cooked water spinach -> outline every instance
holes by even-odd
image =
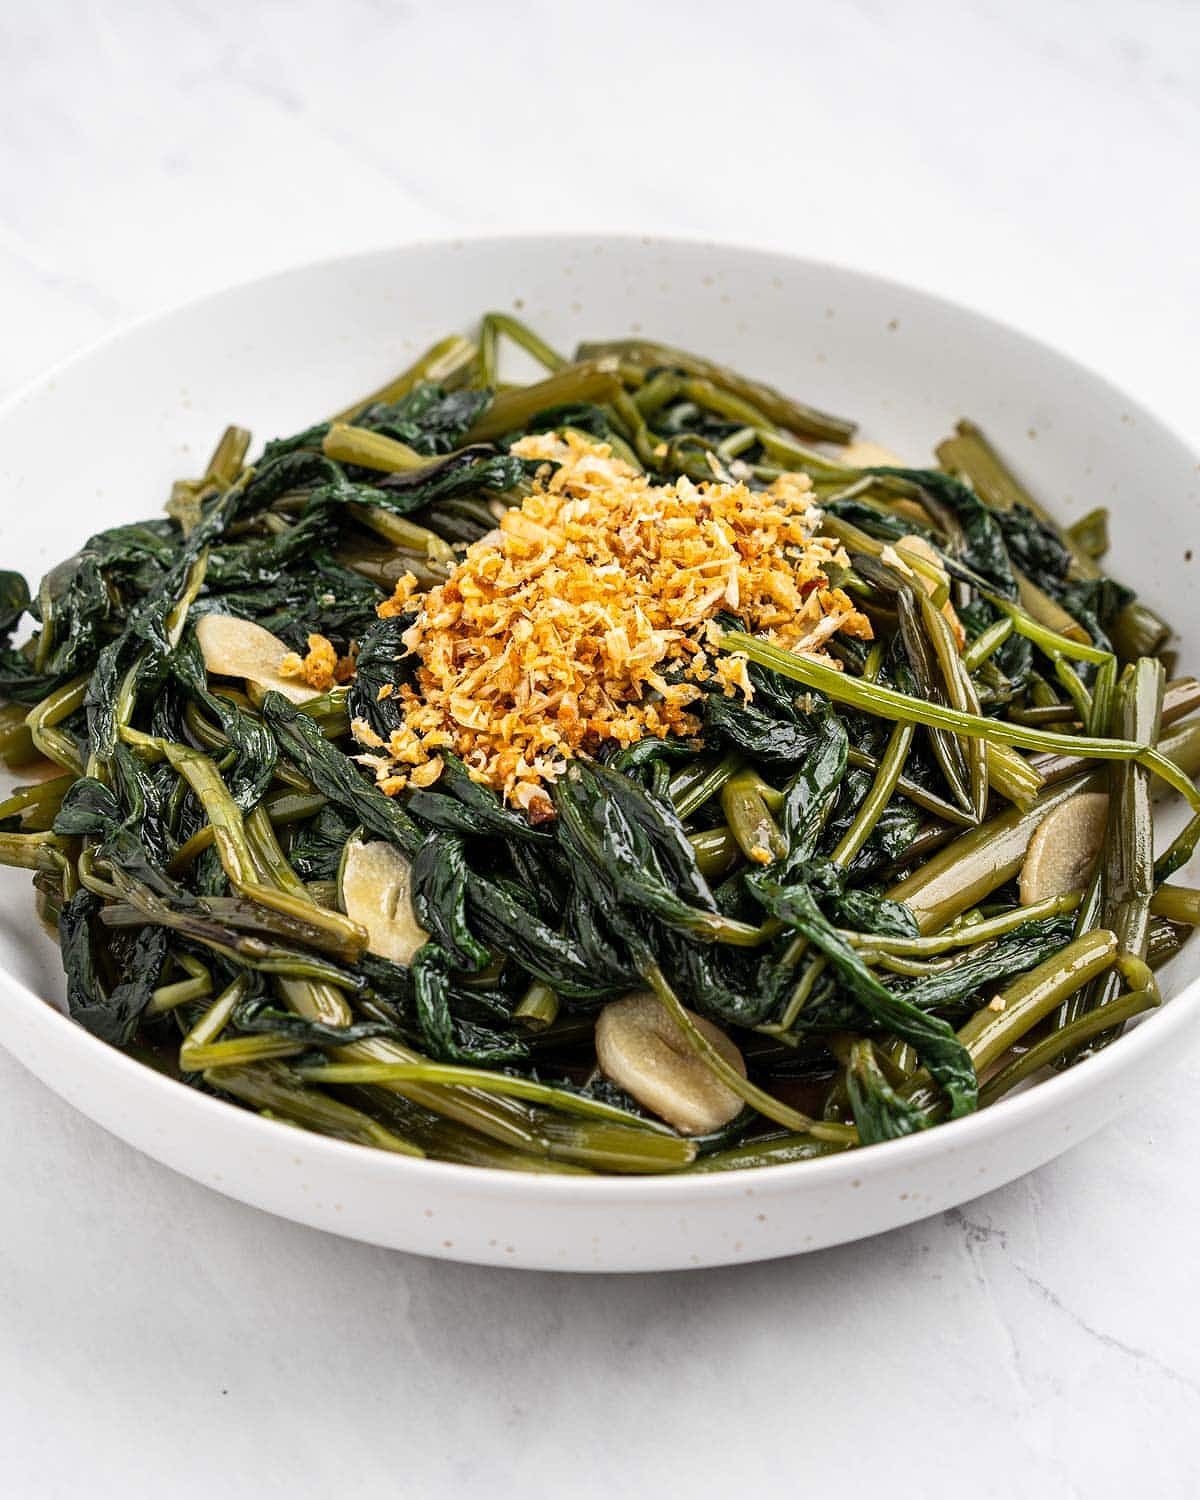
[[[31,590],[17,572],[0,572],[0,753],[23,784],[0,803],[0,861],[31,871],[40,915],[58,935],[73,1018],[196,1088],[292,1125],[383,1150],[514,1170],[635,1173],[725,1170],[807,1160],[911,1134],[994,1103],[1016,1085],[1087,1057],[1161,999],[1155,973],[1200,919],[1200,892],[1172,882],[1199,836],[1200,684],[1164,672],[1170,627],[1106,571],[1103,512],[1063,529],[967,421],[919,468],[854,442],[854,426],[709,359],[639,339],[583,344],[569,360],[510,315],[488,314],[475,340],[451,335],[369,397],[250,456],[250,434],[230,426],[203,475],[176,483],[162,517],[98,532]],[[600,598],[614,575],[651,591],[591,631],[622,667],[653,646],[646,672],[605,718],[554,677],[554,662],[520,655],[503,703],[514,720],[539,708],[541,751],[513,750],[508,720],[465,691],[544,625],[530,614],[497,615],[486,652],[461,629],[476,594],[523,590],[568,535]],[[691,539],[704,604],[641,630],[684,571],[625,513],[603,565],[587,558],[590,497],[608,485],[672,501],[647,524]],[[1159,785],[1187,799],[1193,821],[1156,860],[1151,796]],[[546,369],[531,385],[501,383],[499,350],[507,339]],[[570,647],[586,681],[600,659],[587,635]],[[435,661],[457,683],[435,723]]]

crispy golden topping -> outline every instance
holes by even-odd
[[[412,770],[407,777],[409,785],[421,788],[434,784],[440,776],[443,768],[443,761],[440,756],[436,756],[430,760]]]
[[[405,613],[413,596],[417,592],[418,582],[415,576],[410,572],[406,572],[397,581],[392,598],[377,606],[377,614],[382,618],[393,618]]]
[[[323,692],[338,684],[347,682],[354,676],[357,645],[352,645],[349,655],[339,658],[331,642],[321,634],[310,634],[307,639],[308,652],[303,658],[294,652],[289,652],[279,663],[278,671],[284,678],[302,678],[314,691]]]
[[[555,462],[539,473],[530,497],[504,515],[499,531],[473,545],[448,579],[425,595],[404,643],[419,659],[415,686],[397,686],[405,721],[385,746],[359,722],[354,727],[362,743],[387,753],[362,756],[389,792],[447,748],[460,755],[473,775],[537,818],[551,812],[544,784],[554,780],[574,751],[596,751],[605,740],[627,746],[647,735],[695,737],[702,727],[694,708],[706,682],[749,698],[753,691],[744,658],[715,651],[713,618],[724,610],[737,614],[751,630],[791,649],[825,658],[824,643],[837,631],[870,639],[870,624],[841,590],[829,587],[827,568],[839,555],[837,542],[812,535],[818,520],[806,475],[784,475],[765,491],[718,482],[658,484],[613,455],[609,446],[570,433],[527,436],[514,445],[516,455]],[[383,616],[409,609],[413,585],[402,579],[395,598],[379,607]]]

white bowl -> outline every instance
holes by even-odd
[[[858,417],[865,433],[920,461],[963,413],[978,419],[1057,513],[1069,518],[1096,504],[1112,505],[1115,570],[1160,604],[1183,634],[1183,662],[1200,663],[1192,553],[1198,469],[1182,442],[1108,384],[1052,350],[967,310],[885,280],[784,256],[708,244],[566,235],[426,244],[319,264],[222,293],[134,328],[52,372],[0,413],[0,566],[19,566],[35,578],[98,528],[156,513],[176,476],[197,472],[224,424],[235,419],[263,438],[292,431],[374,387],[445,331],[468,328],[485,308],[515,308],[556,345],[638,332],[714,355],[824,408]],[[1164,977],[1171,1002],[1093,1060],[977,1115],[898,1142],[815,1162],[703,1177],[587,1179],[504,1173],[400,1157],[344,1144],[260,1118],[175,1083],[95,1040],[57,1010],[63,990],[57,950],[37,928],[27,876],[5,870],[0,879],[0,1041],[48,1085],[105,1128],[194,1179],[263,1209],[337,1233],[424,1254],[508,1266],[608,1271],[681,1268],[776,1257],[876,1233],[959,1203],[1041,1165],[1131,1104],[1189,1039],[1197,1009],[1197,949],[1186,948]]]

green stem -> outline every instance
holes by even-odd
[[[1110,769],[1110,807],[1101,875],[1100,923],[1116,932],[1120,958],[1145,960],[1149,934],[1150,904],[1155,888],[1154,832],[1149,771],[1138,764],[1121,764]],[[1141,658],[1136,665],[1125,669],[1117,690],[1116,712],[1121,730],[1135,738],[1152,744],[1159,738],[1164,681],[1162,664],[1152,658]],[[1086,995],[1077,996],[1064,1010],[1062,1020],[1068,1024],[1084,1012],[1109,1003],[1117,997],[1121,978],[1112,974],[1099,981]]]
[[[846,1145],[802,1133],[792,1133],[749,1143],[702,1156],[687,1170],[691,1173],[716,1173],[732,1170],[767,1167],[820,1158],[846,1149]]]
[[[1050,595],[1043,590],[1019,569],[1014,569],[1021,607],[1029,617],[1057,636],[1085,645],[1090,645],[1090,637],[1082,625]]]
[[[233,1037],[208,1044],[184,1044],[180,1050],[180,1068],[186,1072],[203,1072],[209,1069],[260,1062],[266,1060],[298,1056],[307,1050],[306,1044],[287,1037],[263,1034]]]
[[[260,873],[246,837],[242,816],[213,760],[185,745],[163,742],[163,751],[173,768],[183,776],[202,805],[212,827],[214,839],[222,865],[232,885],[238,889],[257,884]]]
[[[779,648],[744,633],[727,631],[721,635],[720,649],[743,653],[756,663],[863,712],[894,721],[911,722],[1027,749],[1055,751],[1090,759],[1133,761],[1151,770],[1187,798],[1194,810],[1200,811],[1200,793],[1184,772],[1152,747],[1129,740],[1063,734],[979,716],[921,700],[880,685],[867,683],[816,661]]]
[[[650,962],[643,976],[678,1027],[690,1049],[728,1089],[761,1114],[790,1130],[806,1133],[817,1138],[849,1145],[858,1137],[851,1127],[816,1121],[778,1100],[752,1083],[730,1064],[696,1026],[657,965]]]
[[[675,1134],[667,1126],[596,1099],[526,1078],[480,1068],[425,1061],[408,1063],[324,1063],[296,1069],[297,1075],[306,1081],[331,1085],[388,1083],[397,1086],[407,1083],[465,1086],[489,1093],[523,1100],[584,1118],[604,1120],[634,1129],[669,1135]]]
[[[28,710],[22,705],[12,703],[0,705],[0,756],[8,770],[15,771],[37,760],[40,753],[34,743],[26,721]]]
[[[415,1157],[425,1156],[421,1148],[395,1134],[361,1111],[298,1084],[287,1070],[277,1064],[229,1065],[214,1067],[204,1072],[204,1080],[210,1087],[229,1094],[261,1111],[269,1111],[319,1133]]]
[[[1109,548],[1108,511],[1106,507],[1096,507],[1065,529],[1072,546],[1096,562],[1104,557]]]
[[[737,842],[729,827],[707,829],[689,834],[688,838],[695,851],[697,866],[707,880],[718,879],[726,874],[737,864],[740,854]]]
[[[969,673],[961,661],[955,636],[943,613],[922,589],[916,597],[926,633],[932,645],[941,674],[948,703],[953,708],[979,716],[980,702]],[[982,820],[986,810],[989,781],[989,747],[982,740],[967,738],[963,747],[969,774],[970,802],[976,821]]]
[[[1171,638],[1172,632],[1170,625],[1141,602],[1133,600],[1121,610],[1114,621],[1111,633],[1114,647],[1123,661],[1135,661],[1142,656],[1158,656]]]
[[[841,936],[869,960],[873,954],[934,955],[990,941],[1013,931],[1027,923],[1069,913],[1077,908],[1081,899],[1079,891],[1066,895],[1053,897],[976,922],[963,922],[953,926],[949,930],[920,938],[893,937],[882,934],[842,931]]]
[[[671,780],[668,787],[668,795],[679,818],[685,820],[690,817],[714,796],[718,794],[722,788],[746,763],[743,756],[734,751],[714,761],[699,758],[683,767]]]
[[[1058,784],[1043,792],[1028,810],[1013,808],[956,838],[888,891],[889,898],[906,903],[916,918],[922,933],[938,932],[958,914],[974,906],[1018,874],[1033,833],[1047,814],[1090,784],[1086,774]]]
[[[786,841],[770,813],[757,785],[760,779],[753,770],[741,770],[730,778],[721,790],[721,805],[731,833],[745,857],[755,863],[764,864],[786,853]]]
[[[464,437],[466,445],[493,440],[526,427],[539,412],[555,406],[582,403],[603,404],[612,400],[622,389],[615,362],[610,360],[598,360],[566,365],[544,381],[500,392]]]
[[[0,865],[37,871],[52,872],[60,869],[60,862],[70,847],[69,842],[49,831],[30,833],[0,832]]]
[[[1177,923],[1190,926],[1200,925],[1200,889],[1164,884],[1154,892],[1150,902],[1151,913]]]
[[[502,335],[508,338],[551,372],[557,371],[566,365],[567,361],[524,322],[502,312],[488,312],[482,318],[478,355],[479,383],[484,386],[496,385],[498,366],[498,339]]]
[[[322,441],[322,450],[326,456],[340,463],[354,465],[386,473],[404,472],[431,467],[430,459],[417,453],[407,445],[380,432],[335,422],[330,427]]]
[[[1071,944],[1010,984],[997,999],[981,1009],[956,1033],[973,1060],[977,1074],[982,1074],[1017,1041],[1071,995],[1112,965],[1117,953],[1117,940],[1113,932],[1098,929],[1074,940]],[[937,1118],[945,1112],[946,1104],[940,1091],[922,1069],[904,1091],[904,1097]]]
[[[1137,1015],[1155,1007],[1159,1003],[1154,990],[1148,988],[1131,991],[1091,1011],[1085,1013],[1044,1038],[993,1076],[980,1091],[980,1107],[992,1104],[1022,1081],[1081,1048],[1083,1044],[1108,1031],[1115,1030]]]
[[[968,827],[974,826],[971,815],[947,800],[938,796],[902,774],[896,782],[896,791],[937,818]],[[879,772],[880,759],[854,746],[850,746],[847,757],[849,766]]]
[[[1014,621],[1005,615],[987,627],[968,646],[963,654],[963,662],[969,672],[975,672],[1010,637],[1014,630]]]
[[[66,794],[77,778],[71,772],[48,780],[16,788],[10,796],[0,801],[0,822],[16,816],[25,819],[33,812],[39,811],[47,815],[47,821],[52,819]]]
[[[834,863],[844,868],[850,864],[863,847],[895,792],[910,751],[915,731],[911,724],[897,723],[893,730],[869,792],[861,804],[851,824],[833,851],[831,858]]]
[[[968,419],[958,421],[955,435],[939,445],[936,451],[940,464],[950,472],[967,479],[989,508],[1007,511],[1019,505],[1031,511],[1060,537],[1072,554],[1078,576],[1093,578],[1100,573],[1093,560],[1076,542],[1070,533],[1061,529],[1050,515],[1020,482],[1004,462],[979,427]]]
[[[627,339],[601,343],[581,344],[576,352],[577,358],[584,359],[614,355],[622,361],[644,369],[675,369],[708,381],[759,409],[770,422],[803,436],[844,443],[853,436],[856,424],[793,401],[773,388],[744,377],[726,367],[676,348],[640,339]]]
[[[949,580],[945,570],[915,549],[902,550],[902,544],[886,542],[872,536],[853,523],[833,513],[825,512],[822,522],[820,534],[834,537],[850,549],[882,561],[884,553],[902,553],[903,562],[913,574],[933,586],[933,593],[929,596],[939,610],[949,594]]]
[[[476,358],[476,347],[470,340],[456,334],[451,335],[435,344],[407,369],[380,388],[337,414],[332,421],[350,421],[367,407],[377,404],[392,404],[411,392],[419,383],[428,382],[446,385],[456,377],[466,372]]]
[[[226,490],[236,482],[243,469],[252,434],[246,429],[236,425],[230,425],[225,428],[210,458],[203,477],[205,483],[211,485],[219,492]]]
[[[793,988],[783,1014],[778,1022],[764,1024],[756,1029],[765,1034],[786,1039],[811,996],[818,981],[825,972],[828,962],[824,955],[818,954],[806,964],[799,980]],[[797,964],[807,951],[809,946],[808,940],[797,936],[785,955],[785,961]]]
[[[34,744],[43,756],[76,775],[83,774],[84,766],[82,757],[74,741],[65,733],[53,727],[80,709],[85,699],[89,678],[85,675],[75,679],[52,692],[27,714],[26,723]]]
[[[560,1006],[559,998],[552,989],[541,981],[535,980],[530,985],[513,1012],[514,1019],[534,1030],[540,1031],[553,1024],[557,1018]]]
[[[196,959],[187,953],[177,953],[174,960],[190,976],[186,979],[160,986],[154,992],[144,1014],[150,1016],[158,1015],[208,997],[212,991],[212,977],[210,971]]]

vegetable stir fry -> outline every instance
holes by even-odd
[[[1200,682],[1174,675],[1169,626],[1105,571],[1105,513],[1060,527],[966,420],[922,468],[854,438],[854,427],[703,357],[637,339],[582,345],[570,361],[512,317],[488,314],[476,340],[449,336],[376,394],[249,457],[250,433],[229,427],[202,476],[176,483],[161,517],[95,534],[30,592],[20,574],[0,573],[0,756],[27,783],[0,803],[0,862],[32,870],[39,912],[60,943],[70,1015],[95,1035],[196,1088],[294,1126],[393,1152],[513,1170],[642,1173],[714,1171],[804,1160],[904,1136],[992,1104],[1022,1083],[1090,1056],[1161,999],[1155,974],[1200,919],[1200,892],[1172,882],[1200,836]],[[1192,821],[1156,855],[1151,798],[1161,789],[1187,799]],[[509,339],[546,368],[535,384],[503,384],[497,355]]]

